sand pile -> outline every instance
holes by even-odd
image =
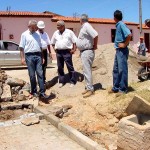
[[[109,87],[112,85],[112,74],[113,66],[114,62],[115,50],[112,43],[111,44],[107,44],[99,46],[98,45],[98,49],[95,52],[95,59],[93,65],[93,80],[94,84],[98,84],[100,83],[104,88]],[[129,66],[129,83],[133,82],[137,82],[138,81],[137,74],[136,76],[139,66],[133,53],[130,50],[130,54],[128,62]],[[82,68],[81,61],[79,55],[80,54],[76,54],[75,56],[74,54],[73,60],[74,66],[76,70],[77,71],[81,73],[82,73]]]

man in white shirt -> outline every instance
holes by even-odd
[[[80,51],[81,55],[81,59],[83,67],[83,73],[85,78],[86,84],[85,90],[82,94],[84,98],[88,97],[94,94],[94,90],[92,78],[92,66],[95,55],[95,51],[97,48],[98,37],[98,33],[96,31],[88,22],[88,16],[85,14],[84,13],[81,17],[80,22],[82,26],[76,43],[77,45],[77,47]]]
[[[39,85],[40,90],[39,93],[40,98],[46,102],[49,97],[45,93],[44,82],[43,78],[42,61],[41,43],[41,40],[38,34],[36,33],[37,29],[37,21],[33,20],[30,20],[28,26],[28,30],[22,33],[20,42],[19,47],[20,47],[20,51],[21,61],[23,65],[27,64],[29,76],[30,78],[31,90],[31,94],[32,98],[33,96],[37,97],[38,96],[37,93],[36,81],[35,72],[36,72]]]
[[[72,30],[66,29],[65,30],[65,25],[64,21],[58,21],[57,24],[57,28],[58,30],[54,32],[53,37],[52,35],[51,43],[56,53],[57,59],[58,72],[59,78],[59,85],[60,89],[65,83],[64,72],[64,63],[65,61],[70,77],[70,87],[73,87],[76,82],[75,70],[74,69],[72,59],[72,55],[76,50],[76,37]]]
[[[44,83],[46,83],[46,74],[47,60],[47,49],[49,53],[49,58],[52,59],[52,56],[50,46],[50,40],[48,34],[44,31],[45,25],[46,24],[42,21],[39,21],[37,24],[38,29],[37,33],[38,33],[41,39],[42,49],[42,50],[44,61],[43,65],[42,63],[43,75],[44,79]]]

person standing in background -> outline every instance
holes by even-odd
[[[142,37],[140,37],[140,45],[138,47],[138,55],[146,56],[146,47],[144,42],[144,38]]]
[[[42,49],[42,50],[44,61],[43,65],[42,63],[43,75],[44,83],[46,83],[46,73],[47,63],[47,59],[48,53],[49,51],[49,57],[51,61],[52,59],[52,57],[50,45],[50,40],[48,34],[44,31],[45,25],[46,24],[42,21],[39,21],[37,24],[38,29],[37,33],[38,33],[41,39]],[[48,52],[46,51],[48,50]]]

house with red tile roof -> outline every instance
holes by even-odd
[[[68,28],[74,31],[74,33],[78,36],[80,29],[81,25],[80,24],[80,19],[75,17],[67,17],[51,12],[47,11],[43,12],[36,12],[16,11],[0,11],[0,39],[3,40],[11,40],[16,42],[19,43],[21,33],[25,31],[27,28],[29,20],[34,19],[38,21],[42,20],[45,22],[46,26],[45,30],[48,34],[50,38],[51,38],[55,30],[57,30],[56,26],[56,22],[59,20],[64,20],[65,22],[66,28]],[[92,25],[97,31],[99,35],[98,45],[99,44],[100,45],[114,42],[115,34],[115,23],[113,19],[95,18],[89,18],[89,21]],[[125,22],[131,31],[132,33],[132,38],[131,45],[133,45],[136,49],[136,43],[138,43],[140,35],[139,34],[139,25],[138,23],[130,22],[125,21]],[[143,24],[143,30],[142,35],[145,39],[146,45],[149,50],[150,50],[150,29],[146,27]]]

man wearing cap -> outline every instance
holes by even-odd
[[[76,83],[76,78],[75,74],[76,74],[74,69],[72,59],[72,55],[76,50],[76,37],[74,33],[70,30],[65,28],[65,24],[63,20],[59,20],[61,21],[57,21],[57,28],[58,30],[54,32],[53,37],[52,35],[51,43],[56,53],[57,59],[58,72],[59,80],[59,85],[60,89],[65,83],[64,72],[64,62],[65,62],[69,73],[70,79],[70,87],[73,87]]]
[[[140,37],[140,45],[138,47],[138,54],[144,56],[146,56],[146,47],[144,42],[144,38],[142,37]]]
[[[32,98],[33,96],[37,97],[38,96],[37,91],[36,79],[35,74],[36,72],[37,76],[38,82],[40,90],[39,91],[39,95],[41,99],[45,101],[43,102],[47,102],[47,100],[46,99],[50,97],[45,94],[44,82],[43,78],[42,61],[41,43],[41,41],[40,36],[36,33],[37,29],[37,21],[35,20],[30,20],[28,26],[28,30],[22,33],[20,42],[19,46],[20,50],[21,62],[23,65],[27,64],[29,76],[30,78],[31,90],[31,94]]]
[[[42,49],[42,50],[44,61],[42,66],[43,72],[44,84],[46,81],[46,74],[47,60],[47,49],[49,53],[49,58],[52,59],[52,56],[50,46],[50,40],[48,34],[44,31],[45,25],[46,24],[42,21],[39,21],[37,24],[38,29],[37,33],[38,33],[41,39]]]
[[[85,98],[90,96],[94,94],[94,90],[92,76],[92,65],[94,60],[95,54],[95,50],[97,49],[98,35],[97,31],[88,23],[88,15],[84,14],[81,17],[80,22],[82,26],[77,40],[77,47],[80,51],[82,64],[83,66],[83,72],[86,84],[85,90],[82,93],[83,97]]]

